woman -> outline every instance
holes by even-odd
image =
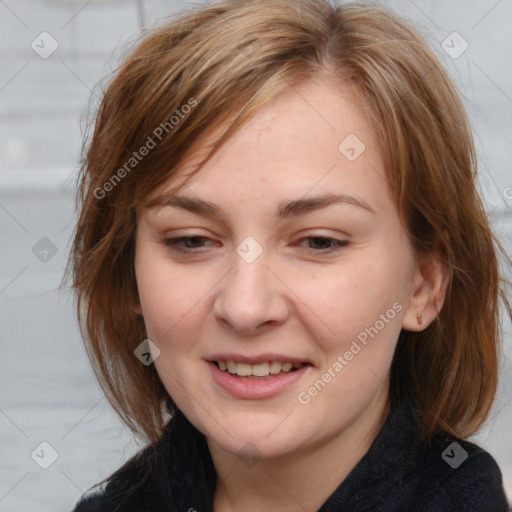
[[[149,445],[79,502],[74,511],[208,510],[437,511],[507,511],[499,467],[488,453],[466,440],[486,419],[496,391],[500,296],[511,313],[502,285],[495,246],[501,248],[493,234],[476,188],[475,155],[470,127],[455,88],[431,51],[405,22],[381,8],[358,5],[333,6],[324,1],[232,0],[197,9],[149,33],[125,60],[104,94],[82,166],[80,215],[70,261],[82,330],[93,366],[109,400],[126,424]]]

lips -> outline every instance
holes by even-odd
[[[278,374],[274,375],[260,376],[240,376],[221,370],[216,362],[210,361],[206,361],[214,381],[220,389],[234,397],[240,399],[252,400],[270,398],[284,391],[296,383],[311,371],[312,365],[308,363],[297,369],[286,372],[282,371]]]

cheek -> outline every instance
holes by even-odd
[[[331,331],[341,330],[355,334],[358,328],[376,320],[383,311],[392,305],[398,295],[396,288],[396,283],[389,282],[390,271],[382,262],[374,262],[370,259],[371,263],[360,262],[325,271],[323,275],[303,286],[302,291],[309,301],[309,305]]]
[[[329,272],[322,276],[317,274],[315,282],[304,283],[297,295],[306,297],[304,309],[304,318],[310,318],[310,328],[323,349],[327,365],[331,364],[341,355],[346,357],[353,371],[358,367],[377,366],[380,375],[391,360],[400,331],[403,306],[401,302],[401,285],[396,273],[389,268],[389,261],[379,260],[368,257],[338,270],[333,280],[333,273]]]
[[[171,265],[167,259],[158,257],[148,249],[141,248],[135,260],[135,267],[141,307],[148,337],[158,345],[161,350],[178,350],[192,346],[190,340],[200,324],[200,318],[208,293],[214,283],[209,284],[209,280],[203,273],[196,271],[188,272]]]
[[[141,280],[141,285],[139,289],[140,301],[148,335],[161,343],[165,343],[172,338],[174,333],[183,329],[190,320],[194,316],[193,309],[195,294],[190,291],[190,287],[184,288],[175,280],[171,280],[161,277],[157,280]]]
[[[152,339],[162,341],[165,331],[171,329],[175,322],[174,318],[183,307],[183,288],[176,281],[176,276],[172,275],[166,267],[163,261],[152,252],[150,247],[140,244],[137,248],[135,260],[135,271],[140,303],[148,335]]]

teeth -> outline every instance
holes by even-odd
[[[277,374],[281,371],[282,367],[281,363],[277,362],[273,361],[275,362],[271,362],[270,367],[270,373],[273,374]]]
[[[268,376],[269,374],[269,368],[270,366],[268,362],[258,363],[260,364],[250,365],[246,365],[251,368],[250,373],[251,374],[255,376]]]
[[[282,363],[282,370],[286,372],[290,371],[293,366],[293,363],[286,362],[288,363]]]
[[[228,360],[219,360],[217,362],[220,369],[239,376],[244,377],[254,376],[259,377],[267,377],[270,375],[276,375],[282,372],[288,373],[293,368],[300,369],[303,365],[303,363],[290,363],[292,362],[281,363],[276,361],[266,362],[251,365],[247,363],[238,363]]]
[[[242,363],[237,363],[236,366],[236,371],[235,373],[240,376],[247,376],[251,375],[251,366],[250,364]]]

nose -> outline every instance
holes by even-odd
[[[286,296],[286,287],[276,271],[268,267],[269,259],[265,249],[262,254],[254,261],[247,260],[234,251],[233,256],[233,266],[219,285],[218,292],[214,304],[214,313],[216,318],[238,332],[248,336],[260,333],[283,323],[289,314],[289,308]]]

